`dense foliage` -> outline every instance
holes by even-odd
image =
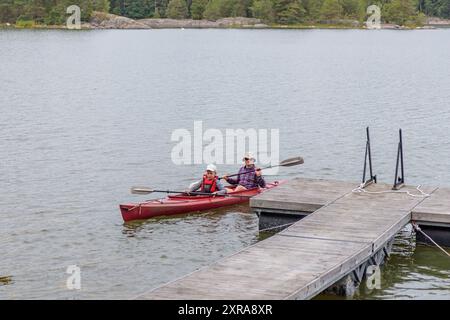
[[[15,23],[18,21],[33,21],[37,23],[48,24],[61,24],[65,22],[68,16],[66,12],[67,8],[72,5],[78,5],[81,9],[82,17],[83,21],[88,19],[93,11],[109,11],[109,0],[98,0],[94,1],[84,0],[0,0],[0,22],[7,23]]]
[[[382,22],[401,24],[411,24],[420,23],[424,15],[445,18],[450,18],[450,0],[90,0],[0,0],[0,23],[22,23],[29,22],[45,24],[62,24],[67,18],[66,7],[75,4],[82,8],[82,20],[89,20],[93,10],[97,11],[108,12],[136,19],[152,17],[161,18],[169,17],[179,19],[183,18],[204,19],[214,20],[225,17],[234,17],[238,16],[259,18],[268,23],[288,24],[305,23],[317,23],[352,19],[362,21],[367,18],[366,8],[372,4],[378,4],[382,9]]]

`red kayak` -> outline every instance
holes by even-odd
[[[121,213],[124,221],[128,221],[152,218],[159,216],[166,216],[198,211],[213,209],[231,205],[244,203],[248,202],[250,197],[254,196],[277,186],[283,182],[274,181],[276,182],[266,184],[266,188],[256,188],[233,193],[230,193],[229,196],[213,196],[193,195],[179,194],[161,199],[153,200],[147,202],[135,204],[124,204],[120,205]]]

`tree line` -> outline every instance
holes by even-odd
[[[109,10],[110,0],[97,0],[93,1],[87,0],[0,0],[0,23],[15,23],[18,21],[34,21],[35,23],[53,25],[64,24],[68,16],[66,12],[67,8],[72,5],[77,5],[81,8],[82,20],[85,21],[89,20],[91,14],[94,10],[99,11],[108,12]]]
[[[267,23],[278,24],[329,23],[352,19],[353,20],[363,21],[368,18],[366,10],[369,5],[376,4],[381,8],[381,18],[383,22],[401,24],[420,24],[425,15],[443,18],[450,18],[450,0],[90,0],[0,0],[0,23],[15,23],[19,21],[31,21],[42,24],[63,24],[67,17],[66,8],[71,5],[78,5],[82,10],[82,20],[88,21],[93,11],[108,12],[136,19],[149,18],[167,18],[182,19],[186,18],[215,20],[226,17],[253,17],[258,18]]]

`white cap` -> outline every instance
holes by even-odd
[[[217,172],[217,169],[215,165],[213,164],[208,164],[207,168],[205,169],[208,171],[212,171]]]
[[[244,155],[243,159],[244,161],[246,157],[247,158],[254,160],[252,161],[256,161],[255,157],[254,157],[252,152],[246,152]]]

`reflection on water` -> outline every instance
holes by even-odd
[[[0,285],[8,285],[13,283],[12,276],[1,276],[0,274]]]
[[[165,230],[171,226],[179,226],[180,224],[188,226],[194,226],[198,228],[204,228],[204,232],[209,233],[221,232],[225,229],[229,230],[231,228],[238,233],[247,230],[254,230],[255,226],[258,222],[256,216],[252,214],[248,205],[235,205],[230,207],[221,208],[209,211],[195,212],[184,214],[168,216],[161,216],[149,219],[124,222],[122,233],[128,237],[140,237],[147,233],[151,233],[158,230]]]

